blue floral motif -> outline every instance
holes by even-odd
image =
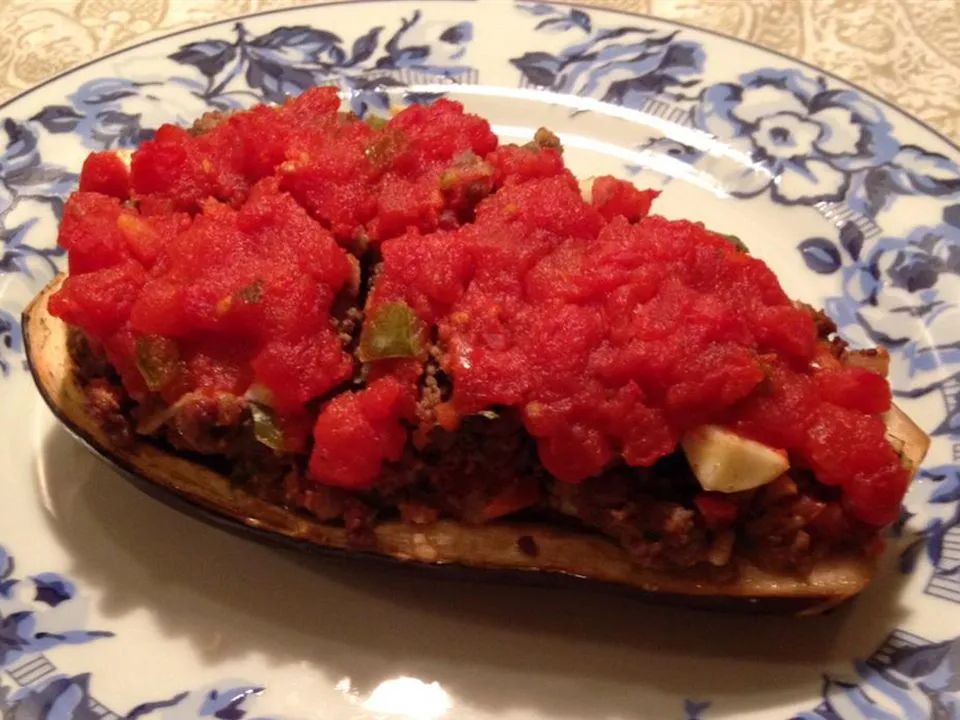
[[[797,246],[807,267],[814,272],[820,274],[831,274],[840,268],[842,261],[840,253],[833,241],[822,237],[817,237],[804,240]]]
[[[705,714],[712,703],[705,701],[699,701],[687,699],[684,702],[684,720],[705,720]]]
[[[919,195],[933,197],[947,196],[960,192],[960,166],[944,156],[912,145],[904,145],[899,148],[889,163],[876,166],[851,176],[850,190],[846,199],[851,209],[868,217],[875,217],[882,211],[890,207],[898,196]]]
[[[19,611],[0,616],[0,668],[13,663],[23,656],[44,651],[65,644],[80,644],[107,637],[112,637],[112,633],[101,631],[81,631],[49,632],[38,629],[36,612],[28,611]]]
[[[8,118],[2,124],[7,141],[0,158],[0,275],[12,272],[21,272],[32,278],[35,266],[33,261],[39,261],[39,266],[52,275],[55,271],[54,259],[63,253],[59,248],[36,246],[28,242],[29,231],[37,221],[35,217],[10,227],[7,219],[22,201],[33,201],[47,207],[54,217],[59,217],[62,210],[64,197],[76,180],[76,175],[60,167],[44,162],[37,149],[38,141],[35,131],[28,125]],[[0,313],[0,336],[8,337],[12,327]],[[5,375],[9,368],[0,356],[0,370]],[[1,357],[5,350],[0,349]]]
[[[173,60],[196,69],[204,79],[179,78],[178,82],[211,106],[225,110],[265,101],[278,103],[313,86],[335,84],[348,93],[351,109],[361,117],[368,109],[387,110],[390,104],[389,88],[403,88],[411,79],[428,80],[435,83],[463,81],[471,75],[473,69],[459,62],[473,36],[472,23],[464,22],[444,27],[435,38],[429,34],[436,29],[422,22],[422,13],[418,10],[409,18],[403,19],[399,28],[389,35],[384,26],[374,27],[348,45],[335,33],[307,26],[289,26],[279,27],[261,36],[251,37],[242,23],[235,24],[235,41],[208,40],[186,45],[169,57]]]
[[[705,88],[694,110],[694,118],[697,126],[742,152],[754,162],[732,184],[731,190],[738,196],[749,197],[769,190],[774,200],[785,204],[811,204],[821,201],[840,201],[846,196],[852,172],[890,163],[899,148],[891,133],[891,126],[878,107],[853,90],[830,88],[823,77],[811,77],[797,69],[763,69],[740,76],[738,83],[721,83]],[[757,172],[757,164],[766,172]]]
[[[233,686],[225,685],[221,688],[213,688],[206,690],[184,691],[166,700],[142,703],[125,715],[126,720],[136,720],[143,717],[170,720],[191,720],[195,718],[214,718],[218,720],[243,720],[249,712],[248,703],[263,693],[265,688],[247,685]]]
[[[59,211],[62,206],[62,199],[76,181],[77,176],[62,168],[44,162],[40,156],[37,145],[37,135],[29,125],[8,118],[3,121],[3,131],[7,138],[5,147],[0,157],[0,218],[4,217],[14,208],[19,198],[28,198],[52,204]]]
[[[160,711],[179,706],[190,693],[185,691],[175,695],[167,700],[153,701],[142,703],[133,708],[126,716],[126,720],[133,720]]]
[[[4,685],[4,677],[0,674],[0,716],[6,720],[101,720],[106,709],[90,694],[91,675],[87,673],[71,676],[59,674],[50,659],[42,654],[63,645],[86,643],[113,636],[111,632],[82,630],[58,631],[43,628],[63,625],[63,616],[56,618],[57,608],[75,599],[76,591],[73,582],[62,575],[46,572],[27,578],[14,578],[15,566],[14,557],[0,545],[0,669],[20,687]],[[198,718],[214,718],[218,720],[242,720],[248,715],[248,702],[264,692],[264,688],[247,684],[223,683],[218,686],[181,692],[168,699],[140,703],[124,716],[129,720],[145,717],[169,720],[192,720]],[[32,592],[20,590],[21,586],[32,586]]]
[[[921,553],[925,554],[933,568],[933,574],[926,587],[926,593],[951,601],[960,602],[960,465],[953,464],[923,469],[919,474],[920,478],[930,484],[933,488],[927,500],[929,509],[924,526],[914,534],[912,539],[900,556],[900,567],[903,572],[912,572]]]
[[[56,675],[18,689],[0,684],[0,716],[7,720],[102,720],[104,707],[90,694],[91,674],[86,673],[73,676]],[[262,688],[242,686],[219,690],[182,692],[167,700],[141,703],[123,716],[127,720],[146,718],[157,720],[198,720],[202,718],[215,718],[219,720],[242,720],[248,715],[247,702],[262,693]]]
[[[545,17],[535,27],[536,32],[542,30],[553,32],[560,32],[577,26],[589,33],[592,29],[592,21],[589,14],[577,8],[562,10],[554,6],[544,3],[534,3],[532,4],[519,4],[518,7],[523,11],[531,15]]]
[[[840,272],[843,294],[826,299],[825,308],[847,338],[860,345],[885,345],[893,355],[890,379],[895,396],[914,398],[938,392],[944,397],[944,411],[941,422],[931,430],[934,436],[943,436],[956,445],[960,440],[960,406],[956,389],[960,381],[960,218],[959,205],[948,205],[943,211],[941,224],[916,227],[904,236],[881,236],[869,241],[851,222],[843,226],[836,242],[823,238],[807,239],[799,248],[808,267],[820,273]],[[951,532],[960,526],[959,466],[947,465],[923,469],[918,476],[938,486],[930,497],[925,521],[901,556],[901,568],[905,573],[913,571],[924,550],[934,570],[933,582],[941,584],[959,572],[957,564],[948,562],[943,550]],[[960,575],[953,581],[958,589],[940,592],[941,597],[960,599]]]
[[[853,683],[826,677],[823,688],[823,703],[814,710],[797,715],[791,720],[956,720],[960,715],[960,637],[944,642],[903,646],[893,650],[887,658],[856,662],[854,666],[860,682]]]
[[[73,598],[73,585],[65,579],[50,573],[44,573],[28,579],[18,579],[13,576],[14,564],[13,557],[0,546],[0,670],[9,666],[24,656],[45,651],[66,644],[81,644],[103,638],[112,637],[112,633],[103,631],[71,630],[67,631],[47,629],[58,626],[55,608]],[[34,585],[33,602],[17,599],[15,589],[24,584]]]
[[[606,102],[637,108],[656,95],[681,99],[685,90],[699,83],[705,57],[701,44],[692,41],[676,39],[680,31],[666,32],[640,27],[595,28],[589,14],[579,9],[563,9],[539,3],[534,5],[522,4],[518,6],[522,11],[541,18],[535,28],[541,31],[572,34],[581,39],[570,43],[561,52],[529,51],[510,61],[521,73],[526,84],[563,93],[599,98]]]
[[[68,97],[70,105],[48,105],[30,119],[52,134],[74,134],[88,149],[99,150],[116,147],[132,147],[152,137],[153,129],[144,126],[144,115],[149,113],[150,99],[159,102],[169,98],[156,97],[152,93],[159,92],[158,83],[140,83],[118,78],[99,78],[83,84]]]
[[[7,356],[19,357],[22,352],[22,338],[18,320],[8,312],[0,309],[0,377],[8,375],[11,370],[11,362]],[[2,571],[2,558],[0,558],[0,571]],[[2,581],[2,573],[0,573],[0,581]]]
[[[855,90],[832,88],[822,76],[812,76],[798,69],[767,68],[742,75],[736,83],[719,83],[704,89],[693,110],[694,125],[739,151],[748,159],[739,175],[728,179],[730,193],[739,197],[751,197],[767,192],[775,202],[790,205],[812,205],[822,202],[845,202],[856,212],[871,219],[891,204],[896,195],[942,196],[960,190],[960,167],[945,157],[912,145],[901,145],[892,134],[892,127],[879,106]]]
[[[209,691],[200,709],[200,717],[214,717],[220,720],[240,720],[246,715],[243,705],[248,697],[258,695],[263,692],[263,688],[251,687],[239,687],[225,690],[213,690]]]
[[[12,577],[15,567],[14,559],[0,545],[0,598],[9,598],[12,590],[18,581]]]
[[[953,465],[924,470],[925,476],[937,485],[930,498],[931,503],[955,503],[960,502],[960,466]]]
[[[884,344],[897,355],[891,379],[895,392],[903,396],[923,396],[960,372],[960,308],[957,304],[960,293],[960,227],[953,225],[952,205],[943,214],[952,221],[932,226],[918,226],[902,237],[882,236],[867,243],[854,227],[836,244],[829,244],[830,252],[839,260],[831,270],[841,270],[842,295],[827,300],[826,308],[848,338],[863,344]],[[960,431],[956,418],[948,417],[936,432]]]
[[[94,704],[89,693],[90,674],[83,674],[72,677],[56,676],[38,687],[30,686],[17,690],[0,685],[0,714],[7,720],[100,720],[100,716],[93,709]]]
[[[888,185],[883,196],[874,188],[870,200],[878,211],[888,205],[895,193],[921,192],[940,198],[940,223],[918,226],[899,236],[877,232],[868,237],[852,219],[842,224],[836,238],[810,238],[800,243],[798,249],[808,269],[823,275],[837,274],[841,282],[840,294],[825,299],[825,310],[835,320],[841,333],[854,344],[863,346],[884,345],[893,355],[889,380],[896,397],[917,398],[938,393],[943,397],[943,415],[930,432],[957,446],[960,441],[960,239],[960,200],[946,194],[953,192],[952,166],[912,147],[898,149],[890,163],[855,174],[858,184],[851,187],[847,200],[861,190],[869,195],[868,174],[882,171]],[[930,498],[924,522],[900,558],[903,572],[914,571],[917,559],[926,553],[934,569],[933,582],[942,584],[960,571],[946,560],[943,549],[951,531],[960,533],[960,500],[955,489],[957,465],[924,469],[918,476],[940,485]],[[938,593],[946,599],[960,598],[960,575],[953,582],[957,589]],[[911,170],[895,165],[907,156],[912,160]]]
[[[887,163],[853,173],[846,199],[849,206],[866,217],[884,210],[898,197],[913,193],[940,198],[940,223],[915,227],[901,235],[887,235],[879,230],[868,237],[853,219],[843,223],[836,239],[810,237],[797,246],[808,269],[820,274],[840,274],[841,294],[826,299],[825,308],[846,338],[859,345],[885,345],[894,357],[890,378],[895,396],[915,398],[938,392],[944,399],[942,420],[932,430],[933,436],[943,436],[956,447],[960,440],[960,241],[960,203],[949,195],[960,190],[960,169],[946,159],[910,146],[898,147]],[[960,532],[960,498],[955,497],[956,465],[923,470],[919,477],[942,483],[930,499],[925,521],[900,558],[903,572],[912,572],[924,550],[934,569],[935,595],[960,601],[960,579],[957,566],[946,562],[943,549],[951,531]],[[954,511],[944,514],[944,504],[953,504]]]
[[[0,274],[11,272],[20,272],[31,278],[35,275],[30,266],[29,259],[37,259],[41,261],[41,266],[51,274],[56,274],[57,266],[54,259],[63,255],[63,250],[58,247],[34,247],[26,242],[30,230],[36,223],[36,219],[32,218],[10,230],[0,229],[0,242],[2,242],[3,254],[0,258]]]
[[[61,603],[72,599],[75,593],[75,588],[69,580],[58,574],[46,572],[30,578],[35,586],[35,601],[55,607]]]

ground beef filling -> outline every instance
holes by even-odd
[[[473,524],[515,519],[540,521],[604,535],[624,548],[639,567],[659,569],[709,569],[716,577],[736,574],[736,557],[746,557],[766,569],[804,574],[818,558],[832,552],[869,548],[877,530],[848,520],[840,507],[838,491],[817,484],[808,473],[795,471],[760,489],[724,496],[721,509],[704,513],[696,500],[704,494],[679,451],[646,469],[614,467],[577,485],[555,481],[542,465],[534,442],[513,412],[498,409],[467,418],[455,432],[435,428],[420,448],[409,442],[400,461],[387,464],[375,488],[362,492],[315,485],[307,479],[301,456],[274,452],[257,440],[248,400],[228,395],[186,397],[173,406],[132,402],[101,353],[78,330],[71,329],[68,346],[79,379],[87,394],[89,409],[112,440],[125,446],[145,434],[177,449],[206,458],[225,457],[235,479],[263,499],[345,527],[352,544],[359,549],[376,545],[374,529],[379,521],[396,518],[413,525],[426,525],[446,517]],[[442,373],[435,370],[425,376],[418,413],[430,413],[449,391]],[[528,553],[536,554],[536,544],[530,539]]]

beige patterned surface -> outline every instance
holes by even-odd
[[[638,11],[743,38],[829,70],[880,95],[922,119],[956,141],[960,139],[960,0],[584,0],[585,4]],[[16,95],[53,74],[132,43],[207,22],[272,8],[303,4],[293,0],[0,0],[0,101]]]

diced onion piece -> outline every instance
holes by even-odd
[[[349,297],[354,298],[359,296],[362,279],[362,273],[359,261],[354,255],[348,253],[346,256],[350,265],[350,275],[345,288]]]
[[[915,470],[922,461],[929,446],[930,440],[926,433],[899,409],[895,406],[882,415],[887,428],[886,436],[889,443],[900,455],[902,464],[911,472]]]
[[[735,532],[731,529],[718,534],[708,551],[707,556],[708,561],[712,565],[719,567],[725,566],[729,563],[732,553],[735,540]]]
[[[864,350],[846,350],[841,358],[844,365],[851,366],[860,367],[878,374],[884,377],[888,376],[889,366],[889,353],[885,348],[880,347]]]
[[[578,185],[583,199],[587,203],[592,203],[592,195],[593,183],[595,179],[594,177],[589,177],[579,181]]]
[[[694,474],[705,490],[727,493],[739,492],[764,485],[774,480],[790,468],[785,452],[775,449],[716,425],[705,425],[685,433],[681,444]]]

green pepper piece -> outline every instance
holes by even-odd
[[[253,422],[254,435],[257,441],[275,450],[284,450],[285,446],[283,433],[277,423],[276,417],[270,408],[256,403],[250,403],[250,411]]]
[[[730,234],[720,233],[734,248],[743,253],[749,254],[749,249],[738,236]]]
[[[179,373],[179,351],[175,341],[161,336],[144,336],[136,339],[136,364],[149,390],[156,392],[165,387]]]
[[[416,357],[421,351],[420,341],[421,321],[407,304],[401,301],[387,303],[375,309],[363,326],[358,347],[358,357],[363,363],[392,358],[403,358]]]

